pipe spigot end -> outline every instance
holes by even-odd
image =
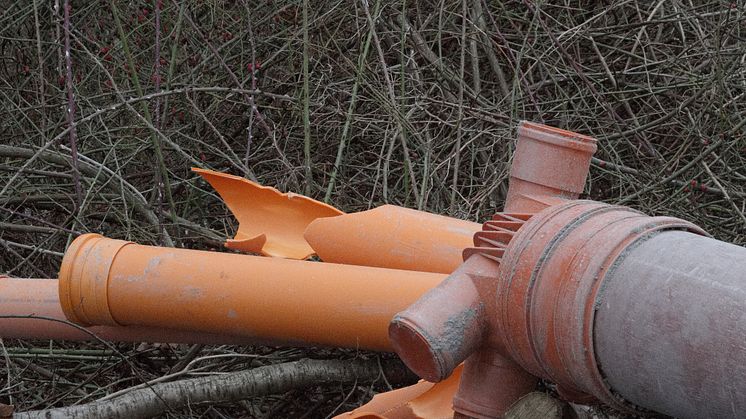
[[[430,382],[440,382],[449,376],[453,372],[444,366],[445,362],[438,352],[432,349],[432,345],[425,333],[412,322],[407,319],[397,315],[391,322],[389,326],[389,337],[395,350],[399,355],[403,362],[417,375],[423,379]]]

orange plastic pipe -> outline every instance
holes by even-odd
[[[329,205],[295,193],[283,193],[273,188],[260,185],[238,176],[201,169],[193,169],[217,191],[239,223],[235,237],[225,242],[226,247],[239,251],[295,259],[305,259],[315,254],[327,262],[444,273],[449,273],[460,264],[462,250],[472,245],[472,235],[481,228],[475,223],[415,210],[389,205],[349,215]]]
[[[482,228],[480,224],[425,212],[389,205],[385,205],[368,211],[317,219],[311,222],[305,232],[304,237],[322,260],[328,262],[442,273],[450,273],[462,263],[462,250],[473,245],[473,235]]]
[[[181,249],[154,247],[88,234],[76,239],[65,254],[60,273],[60,300],[67,319],[82,325],[170,327],[175,329],[244,336],[250,338],[269,339],[295,345],[323,345],[391,351],[387,330],[391,318],[445,278],[442,274],[353,266]]]
[[[61,308],[58,293],[58,279],[19,279],[0,275],[0,338],[86,341],[95,339],[92,335],[62,322],[67,320]],[[232,344],[243,344],[258,343],[245,337],[191,332],[160,328],[136,327],[103,327],[91,327],[89,331],[101,339],[113,341],[179,343]],[[61,321],[51,321],[47,319],[55,319]]]

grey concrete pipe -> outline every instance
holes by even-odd
[[[609,386],[626,400],[640,406],[681,418],[742,418],[746,416],[746,248],[683,231],[664,231],[637,244],[619,257],[614,268],[607,273],[598,303],[595,324],[596,359]]]

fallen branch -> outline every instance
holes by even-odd
[[[266,366],[244,371],[215,376],[202,377],[153,385],[148,388],[134,390],[114,399],[69,407],[15,413],[13,419],[32,418],[70,418],[74,419],[89,418],[136,418],[149,417],[197,403],[235,401],[258,396],[283,393],[293,389],[303,388],[324,383],[355,383],[370,382],[384,378],[391,383],[413,382],[417,378],[398,360],[315,360],[305,359],[300,361]]]

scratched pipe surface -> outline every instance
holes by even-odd
[[[43,317],[66,321],[58,296],[58,279],[29,279],[11,278],[0,275],[0,338],[55,340],[88,341],[95,339],[92,335],[65,323],[32,317]],[[160,328],[107,326],[92,327],[88,330],[103,340],[131,342],[193,343],[216,344],[239,344],[258,343],[245,337],[191,332]],[[15,318],[18,316],[27,316],[30,318]],[[2,316],[14,316],[14,318],[6,318]]]
[[[611,388],[628,401],[655,411],[682,418],[743,418],[746,414],[746,248],[686,232],[666,231],[653,236],[627,252],[605,278],[603,293],[597,306],[594,337],[599,366]]]
[[[67,318],[82,325],[115,325],[161,327],[268,339],[294,345],[322,345],[390,351],[387,330],[390,319],[443,279],[446,275],[430,273],[270,258],[224,253],[146,246],[90,234],[77,238],[65,254],[60,275],[60,299]]]

